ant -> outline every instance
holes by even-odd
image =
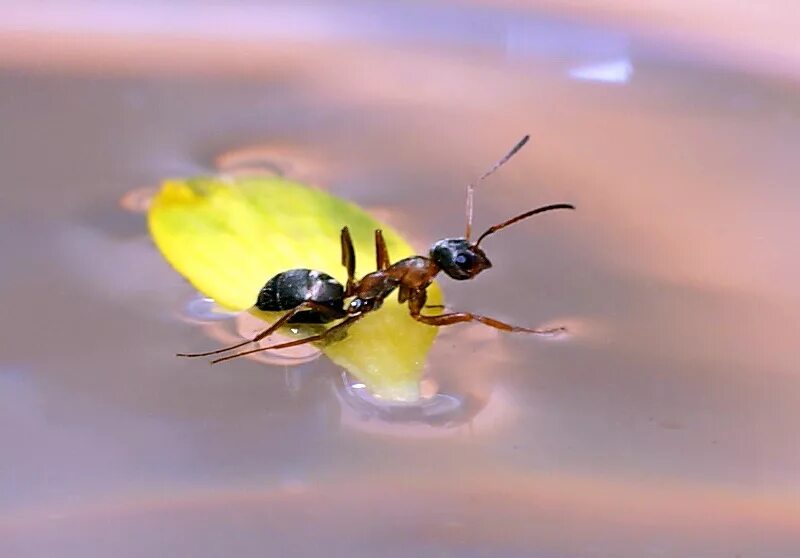
[[[347,280],[344,286],[328,274],[311,269],[294,269],[280,273],[270,279],[259,292],[255,307],[263,311],[286,311],[284,315],[269,327],[251,339],[235,345],[209,352],[177,355],[184,357],[209,356],[237,349],[264,339],[286,324],[324,324],[338,320],[342,321],[320,333],[296,340],[240,352],[213,360],[212,364],[266,350],[281,349],[308,343],[341,339],[352,324],[378,308],[391,293],[397,290],[399,303],[407,303],[411,317],[422,323],[437,327],[463,322],[475,321],[503,331],[549,335],[565,331],[563,327],[551,329],[534,329],[511,325],[489,317],[465,312],[456,312],[433,315],[422,314],[427,298],[426,290],[440,271],[456,280],[469,280],[493,265],[479,245],[485,237],[531,216],[557,209],[576,209],[572,204],[562,203],[539,207],[492,226],[482,233],[475,242],[471,242],[474,188],[515,155],[530,140],[527,134],[502,158],[466,188],[466,231],[464,237],[439,240],[430,249],[428,256],[413,256],[391,263],[381,230],[375,230],[376,269],[359,280],[355,278],[355,254],[348,226],[341,230],[341,261],[347,272]],[[344,301],[353,298],[346,307]]]

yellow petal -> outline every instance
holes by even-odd
[[[349,227],[356,249],[357,275],[361,276],[375,269],[374,229],[382,228],[392,261],[414,254],[413,249],[391,228],[378,222],[358,206],[322,191],[279,178],[251,177],[231,179],[215,177],[202,177],[186,180],[166,181],[150,206],[148,220],[151,235],[166,259],[200,291],[228,309],[240,311],[252,308],[261,287],[276,274],[292,268],[309,268],[326,272],[344,283],[347,275],[341,264],[339,233],[343,225]],[[436,335],[436,329],[411,320],[406,306],[400,306],[393,295],[381,308],[353,325],[344,340],[322,347],[326,355],[361,381],[375,394],[386,399],[413,401],[419,397],[419,381],[427,354]],[[435,284],[429,288],[429,304],[442,304],[441,292]]]

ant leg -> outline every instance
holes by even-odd
[[[230,355],[211,361],[211,364],[214,364],[240,357],[268,350],[274,350],[292,347],[300,345],[324,340],[329,337],[335,338],[337,335],[341,334],[353,323],[365,315],[363,314],[352,315],[336,325],[330,328],[323,333],[296,340],[265,347],[258,348]]]
[[[543,329],[537,329],[511,325],[492,318],[475,314],[463,312],[458,312],[454,313],[444,314],[433,316],[427,316],[419,314],[411,314],[414,319],[428,325],[437,326],[441,326],[464,322],[477,321],[483,324],[503,331],[528,333],[542,335],[553,335],[565,332],[566,328],[562,327]]]
[[[313,310],[318,312],[331,320],[343,317],[341,312],[330,308],[312,301],[306,301],[286,313],[266,329],[261,332],[251,339],[242,342],[231,346],[212,351],[197,353],[179,353],[175,356],[184,357],[197,357],[208,356],[225,352],[239,348],[249,344],[257,342],[272,334],[289,321],[293,316],[302,311]]]
[[[346,268],[348,277],[347,278],[345,297],[352,296],[356,286],[355,273],[356,262],[354,249],[352,239],[347,226],[342,228],[340,237],[341,245],[341,259],[342,265]]]
[[[562,327],[545,329],[537,329],[511,325],[492,318],[476,314],[464,312],[458,312],[429,316],[420,314],[422,308],[425,307],[425,301],[427,297],[425,291],[419,291],[409,302],[409,308],[412,318],[422,323],[433,326],[443,326],[458,323],[476,321],[488,326],[504,331],[511,332],[518,332],[542,335],[552,335],[565,332],[566,328]]]
[[[375,233],[376,261],[377,270],[386,270],[390,265],[389,254],[382,234],[382,230],[376,228]]]
[[[398,289],[398,302],[401,304],[408,300],[421,295],[415,294],[414,290],[404,286],[400,285]],[[435,308],[444,309],[445,305],[441,304],[431,305],[423,304],[424,308]]]

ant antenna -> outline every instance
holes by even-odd
[[[570,209],[574,210],[575,206],[571,204],[560,203],[558,204],[552,204],[534,209],[514,217],[502,223],[493,226],[488,229],[479,237],[474,245],[476,248],[485,237],[517,222],[537,214],[552,210],[563,209]]]
[[[526,134],[508,153],[493,165],[490,169],[485,172],[474,182],[469,184],[467,188],[466,203],[466,227],[465,238],[469,241],[471,234],[473,215],[473,204],[474,190],[477,185],[496,171],[520,150],[529,140],[530,136]]]

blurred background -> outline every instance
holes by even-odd
[[[0,279],[0,556],[278,556],[795,557],[800,555],[800,349],[800,266],[792,254],[800,236],[797,147],[800,143],[800,14],[792,1],[736,2],[621,1],[375,2],[3,2],[0,20]],[[580,211],[513,228],[487,248],[496,268],[470,283],[443,282],[448,305],[524,324],[566,324],[572,336],[557,342],[501,335],[464,325],[443,331],[430,357],[429,375],[459,406],[445,415],[395,414],[360,401],[324,358],[289,367],[243,360],[215,368],[173,357],[176,351],[207,346],[235,329],[235,317],[217,314],[165,263],[148,238],[143,212],[149,192],[163,179],[259,165],[317,185],[358,203],[407,234],[418,248],[463,229],[463,187],[527,131],[532,144],[477,194],[477,228],[540,204],[569,201]]]

